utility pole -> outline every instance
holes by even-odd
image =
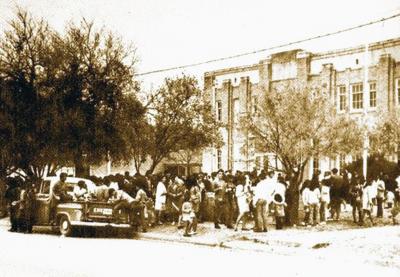
[[[368,126],[368,119],[369,95],[369,84],[368,80],[369,76],[369,64],[368,45],[368,41],[365,45],[364,62],[364,71],[363,94],[363,114],[364,132],[363,155],[363,172],[364,178],[367,178],[367,172],[368,152],[369,145]]]

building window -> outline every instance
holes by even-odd
[[[376,88],[376,83],[374,82],[375,83],[370,83],[370,107],[375,107],[377,106],[376,99],[377,95]]]
[[[351,86],[352,90],[352,108],[355,109],[362,109],[363,107],[363,84],[361,83],[357,84],[354,84]]]
[[[339,101],[339,111],[342,111],[346,109],[346,86],[343,85],[338,87]]]
[[[258,101],[258,97],[256,96],[254,96],[252,100],[253,104],[252,102],[252,113],[255,114],[258,112],[258,105],[257,107]]]
[[[397,94],[398,104],[400,104],[400,79],[396,79],[395,85]]]
[[[222,103],[221,101],[217,101],[216,104],[217,119],[218,121],[222,121]]]
[[[222,168],[222,153],[221,149],[218,149],[217,152],[217,168],[220,169]]]
[[[240,107],[239,100],[240,99],[237,98],[233,99],[233,123],[236,124],[238,123],[239,119],[240,111]]]

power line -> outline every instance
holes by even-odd
[[[331,32],[295,41],[274,46],[266,48],[243,53],[224,57],[195,63],[178,66],[161,69],[149,71],[141,73],[133,74],[136,76],[141,76],[170,71],[174,70],[187,68],[222,61],[242,57],[272,50],[301,43],[322,38],[350,31],[372,25],[390,20],[395,18],[400,17],[400,12],[391,16],[382,18],[377,20],[371,21],[370,22],[347,28],[339,30],[340,31]]]

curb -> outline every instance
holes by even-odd
[[[231,248],[224,245],[223,246],[224,242],[216,243],[203,242],[187,240],[183,239],[169,238],[155,236],[149,235],[138,234],[138,236],[134,238],[137,239],[143,239],[145,240],[156,241],[171,242],[176,243],[189,244],[201,246],[214,247],[229,248]]]

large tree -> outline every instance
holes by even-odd
[[[71,158],[76,168],[76,175],[82,175],[87,174],[87,164],[99,164],[111,158],[114,162],[126,159],[127,144],[125,132],[134,131],[126,128],[128,121],[134,121],[143,116],[144,111],[135,95],[139,87],[133,77],[136,59],[134,47],[124,45],[121,39],[113,34],[102,29],[96,29],[93,23],[82,20],[80,25],[69,25],[66,31],[66,35],[57,40],[57,48],[62,50],[62,64],[57,83],[57,108],[63,116],[60,122],[63,132],[60,141],[64,148],[71,154]],[[131,101],[128,109],[127,101]]]
[[[149,133],[150,148],[147,149],[152,163],[150,169],[151,173],[162,160],[169,157],[172,153],[180,151],[190,152],[194,151],[196,152],[219,141],[219,126],[212,113],[210,104],[203,92],[199,89],[197,80],[192,76],[184,76],[173,79],[167,78],[163,86],[157,91],[149,110],[150,123],[154,126],[153,132]]]
[[[264,94],[264,98],[260,101],[257,115],[248,115],[242,119],[242,126],[254,139],[256,149],[261,152],[274,153],[282,166],[281,170],[290,178],[289,193],[290,197],[288,205],[292,224],[296,223],[298,219],[299,195],[300,185],[303,179],[306,166],[310,161],[312,157],[335,157],[339,154],[360,151],[362,143],[361,130],[356,123],[345,115],[337,114],[329,96],[314,89],[302,89],[288,88],[277,91],[271,91]]]
[[[16,18],[9,23],[9,27],[2,36],[0,46],[0,74],[2,81],[2,120],[7,120],[8,124],[3,125],[2,135],[10,136],[9,140],[2,140],[3,155],[6,161],[8,156],[13,155],[13,167],[21,170],[29,177],[38,177],[44,174],[44,169],[49,167],[56,159],[61,160],[58,144],[54,144],[55,140],[49,139],[55,131],[57,115],[54,103],[50,99],[50,94],[54,89],[52,81],[54,77],[53,73],[58,67],[58,60],[53,50],[52,44],[55,33],[49,27],[45,21],[33,19],[26,11],[20,10],[16,13]]]
[[[2,37],[0,45],[0,71],[2,106],[0,117],[2,125],[0,132],[1,152],[1,172],[15,168],[22,170],[27,176],[40,177],[46,174],[45,170],[53,171],[62,166],[75,164],[78,175],[83,174],[85,163],[95,164],[103,162],[109,157],[114,161],[125,160],[128,147],[127,133],[135,130],[126,127],[143,118],[144,109],[135,96],[138,86],[133,77],[136,58],[134,48],[127,46],[116,36],[101,29],[95,29],[93,23],[82,20],[80,25],[69,24],[63,36],[52,30],[45,21],[32,18],[26,11],[19,10]]]

